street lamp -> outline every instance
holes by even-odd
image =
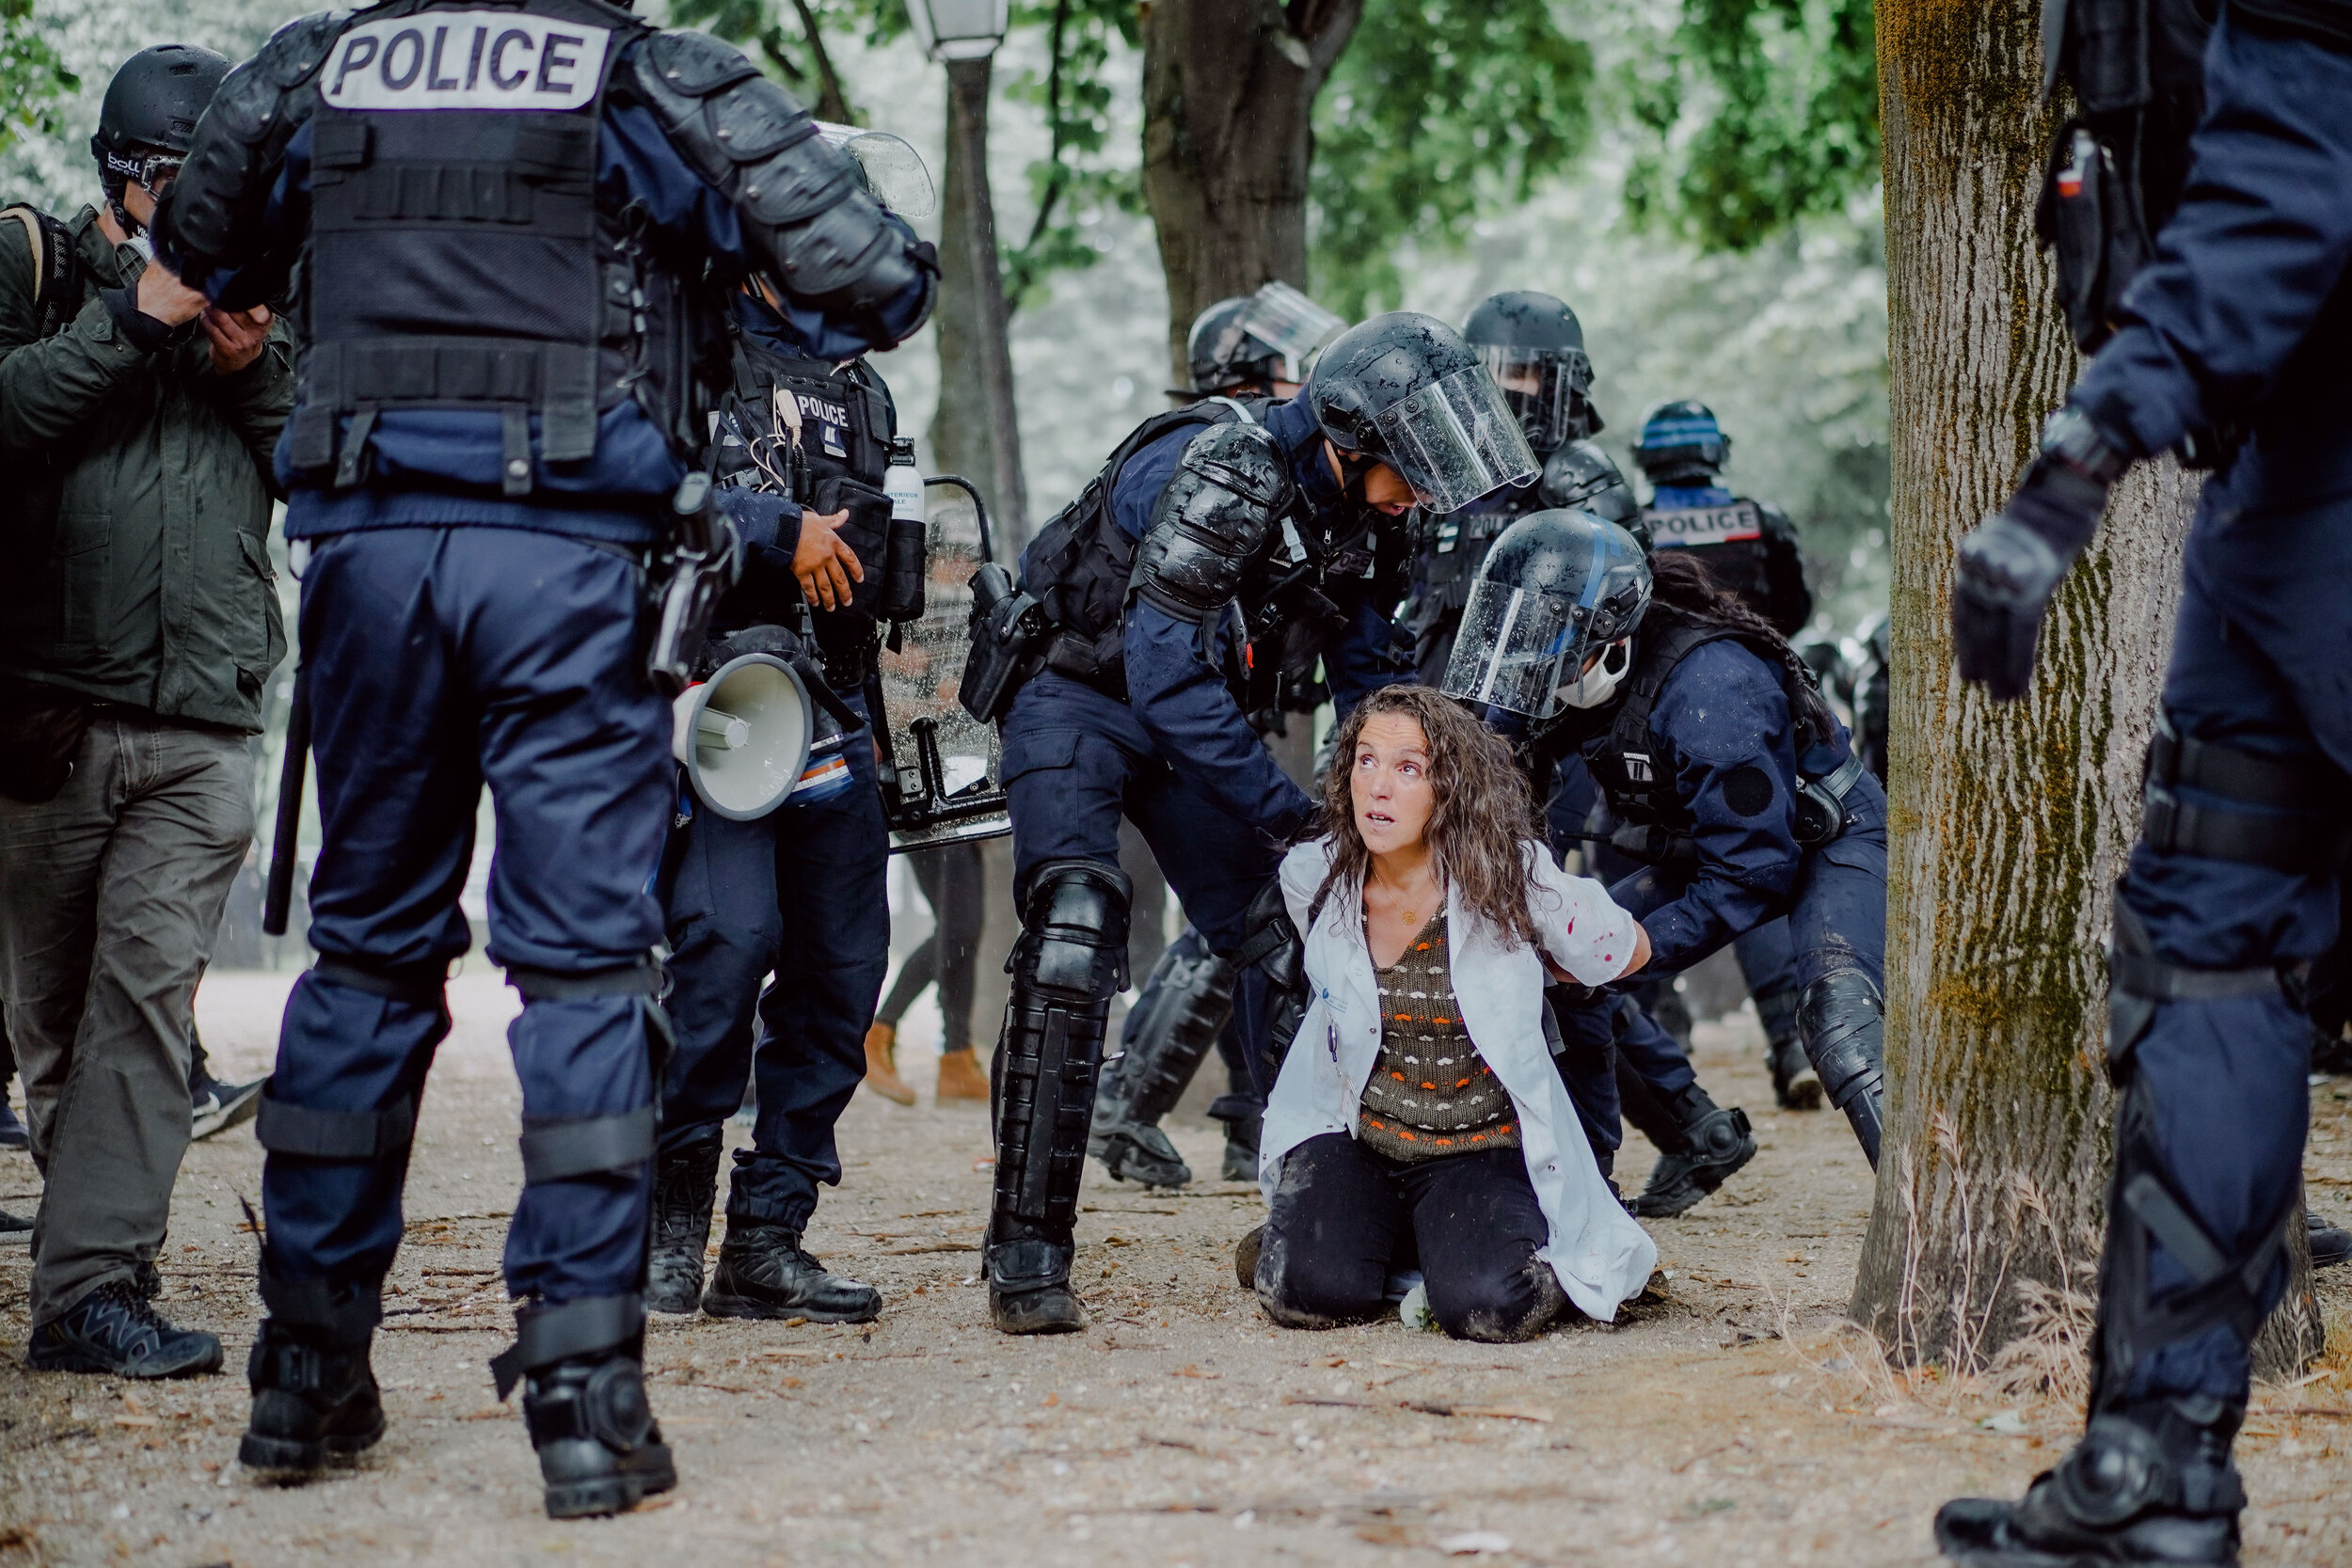
[[[930,57],[942,62],[986,58],[993,54],[1008,31],[1009,0],[906,0],[909,18],[917,38]]]
[[[945,362],[952,335],[968,332],[991,449],[987,475],[999,527],[993,531],[1005,549],[1016,554],[1026,540],[1026,515],[1009,340],[1009,306],[1004,294],[987,169],[987,125],[993,56],[1009,25],[1009,0],[906,0],[911,25],[930,56],[946,64],[949,86],[945,213],[962,215],[961,232],[945,232],[940,322]],[[958,290],[959,273],[969,291],[969,302],[959,311]]]

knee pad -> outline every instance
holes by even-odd
[[[1139,999],[1136,1023],[1128,1032],[1128,1047],[1117,1072],[1130,1118],[1152,1124],[1173,1108],[1230,1020],[1233,1004],[1234,966],[1212,954],[1188,955],[1173,945],[1160,959],[1146,989],[1149,1001]]]
[[[1059,1228],[1073,1224],[1110,999],[1124,980],[1131,883],[1116,867],[1083,859],[1046,862],[1034,872],[1024,915],[1024,931],[1007,963],[1013,977],[998,1054],[996,1209],[1021,1221]]]

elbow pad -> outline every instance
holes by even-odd
[[[261,215],[291,139],[318,107],[317,75],[349,19],[348,13],[319,12],[289,22],[276,31],[254,57],[230,71],[198,124],[187,159],[161,205],[155,225],[157,251],[183,276],[193,277],[247,260]]]
[[[748,251],[798,300],[852,316],[874,318],[934,272],[913,239],[888,221],[850,156],[820,138],[812,117],[735,49],[705,32],[667,30],[650,39],[634,56],[634,85],[660,119],[673,144],[736,207]]]
[[[1231,421],[1213,426],[1189,440],[1174,473],[1155,503],[1149,527],[1137,551],[1132,586],[1143,598],[1179,619],[1198,621],[1218,610],[1238,593],[1245,570],[1263,558],[1277,520],[1293,502],[1295,493],[1279,446],[1263,427]]]

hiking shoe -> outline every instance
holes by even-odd
[[[36,1327],[27,1345],[25,1363],[29,1370],[97,1373],[141,1379],[157,1379],[218,1372],[222,1364],[221,1341],[213,1333],[177,1328],[156,1313],[131,1280],[107,1281],[57,1318]]]

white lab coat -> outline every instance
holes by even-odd
[[[1534,948],[1499,935],[1487,922],[1467,914],[1450,889],[1447,912],[1453,985],[1470,1040],[1514,1101],[1527,1169],[1549,1231],[1537,1255],[1552,1268],[1569,1299],[1589,1317],[1603,1321],[1643,1289],[1656,1262],[1655,1243],[1616,1200],[1598,1168],[1548,1048],[1541,1020],[1544,970]],[[1267,1103],[1261,1140],[1260,1180],[1270,1203],[1287,1152],[1313,1136],[1355,1132],[1362,1092],[1379,1052],[1378,988],[1365,934],[1360,885],[1336,886],[1311,927],[1308,910],[1329,866],[1330,840],[1325,837],[1292,848],[1279,870],[1289,914],[1304,936],[1304,973],[1314,993]],[[1547,952],[1558,967],[1587,985],[1606,982],[1623,972],[1633,951],[1636,923],[1597,882],[1561,872],[1541,847],[1530,840],[1531,909]]]

